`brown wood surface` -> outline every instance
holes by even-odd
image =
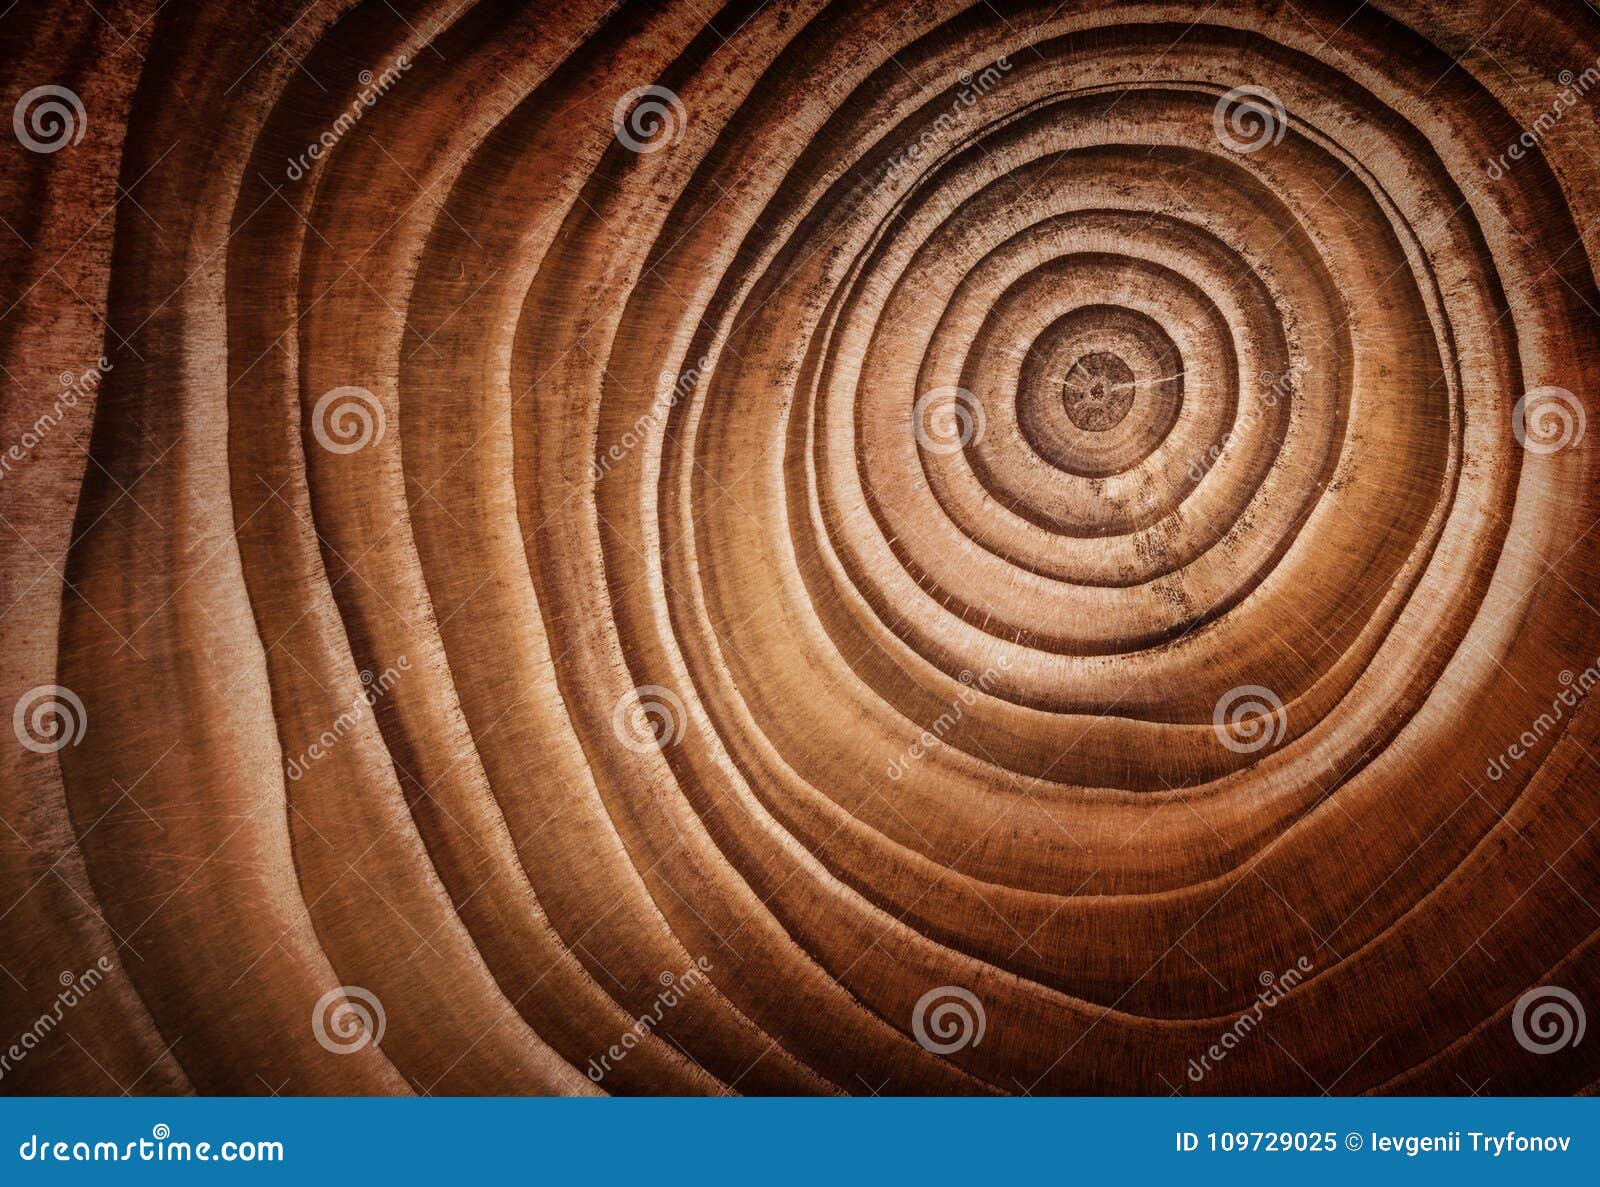
[[[868,2],[24,2],[0,15],[0,99],[16,118],[0,150],[0,688],[17,737],[0,747],[0,1032],[0,1093],[1580,1093],[1600,1078],[1600,854],[1600,738],[1589,688],[1600,676],[1598,427],[1585,424],[1600,373],[1600,16],[1582,2]]]

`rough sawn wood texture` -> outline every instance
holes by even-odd
[[[0,1093],[1580,1093],[1600,1079],[1600,1041],[1582,1031],[1600,1002],[1600,742],[1591,691],[1600,657],[1596,380],[1600,373],[1600,16],[1582,2],[1173,3],[768,0],[764,3],[21,2],[0,17],[0,98],[15,118],[0,152],[0,688],[14,731],[0,751],[0,1043]]]

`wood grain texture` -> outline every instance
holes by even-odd
[[[1600,1042],[1582,1033],[1600,1000],[1600,730],[1589,691],[1600,678],[1600,465],[1587,421],[1600,364],[1600,18],[1584,3],[1109,3],[928,0],[601,2],[22,3],[0,17],[0,95],[15,115],[0,174],[1,687],[17,741],[0,747],[0,1034],[0,1093],[1577,1093],[1597,1086]]]

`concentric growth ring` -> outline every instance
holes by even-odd
[[[1600,1007],[1600,741],[1588,694],[1600,676],[1596,451],[1584,425],[1599,353],[1600,133],[1560,98],[1600,55],[1600,19],[1531,0],[1491,21],[1478,6],[1279,4],[832,3],[565,5],[126,6],[51,20],[7,73],[17,94],[60,85],[68,136],[18,135],[4,187],[14,305],[2,318],[8,655],[19,742],[6,759],[3,965],[22,986],[99,968],[64,1046],[4,1076],[21,1090],[344,1093],[1335,1092],[1593,1091],[1600,1046],[1523,1041],[1530,986]],[[14,1032],[45,1007],[19,997]]]

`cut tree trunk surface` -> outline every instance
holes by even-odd
[[[1126,2],[402,3],[23,4],[0,17],[0,96],[14,113],[0,171],[0,689],[16,735],[0,751],[0,1038],[0,1092],[377,1094],[1578,1093],[1600,1081],[1600,1042],[1581,1040],[1600,999],[1600,604],[1595,382],[1600,372],[1600,17],[1581,3]]]

